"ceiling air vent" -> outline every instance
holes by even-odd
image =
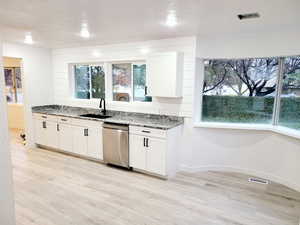
[[[251,177],[247,180],[250,182],[252,182],[262,184],[269,184],[269,182],[267,180],[259,178],[255,178]]]
[[[240,14],[236,16],[241,20],[250,19],[259,18],[260,17],[259,13],[249,13],[245,14]]]

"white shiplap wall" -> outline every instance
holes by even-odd
[[[177,115],[191,117],[192,115],[193,89],[195,71],[196,37],[183,37],[185,38],[168,39],[142,42],[110,45],[57,49],[52,51],[53,59],[54,87],[54,100],[55,104],[61,104],[75,106],[80,106],[98,108],[98,101],[92,100],[79,100],[72,97],[70,82],[70,77],[68,69],[68,65],[71,63],[104,62],[131,60],[145,60],[146,55],[141,53],[141,49],[147,48],[150,52],[156,52],[179,51],[184,53],[184,68],[183,91],[183,98],[178,99],[158,98],[154,98],[152,103],[134,102],[135,103],[115,102],[111,101],[107,103],[107,109],[118,110],[153,113],[160,114]]]

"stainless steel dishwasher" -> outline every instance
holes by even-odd
[[[129,168],[129,129],[128,125],[109,123],[104,123],[103,126],[103,147],[104,161],[105,163],[124,167]]]

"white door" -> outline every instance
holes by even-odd
[[[164,140],[156,138],[150,138],[148,137],[146,150],[147,152],[147,163],[146,161],[147,167],[147,171],[161,175],[165,176],[166,175],[166,151],[167,147],[166,140]]]
[[[69,152],[73,152],[73,131],[74,127],[70,125],[66,124],[59,124],[59,149]]]
[[[145,137],[131,134],[129,137],[129,157],[130,165],[131,167],[143,170],[146,170],[146,150],[144,146],[145,146]]]
[[[88,137],[88,133],[89,133],[87,128],[85,127],[80,127],[74,126],[73,129],[73,153],[74,153],[85,156],[87,155]]]
[[[35,142],[36,144],[45,145],[45,146],[47,145],[47,141],[46,132],[47,122],[42,120],[34,119],[35,125]]]
[[[100,127],[97,123],[97,126],[95,127],[89,127],[88,130],[88,145],[87,156],[93,158],[103,160],[103,144],[102,131],[102,127]]]
[[[57,127],[57,123],[55,122],[47,121],[46,124],[46,136],[47,144],[45,144],[49,147],[55,148],[59,148],[58,134]]]

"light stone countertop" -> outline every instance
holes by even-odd
[[[88,120],[100,121],[112,123],[125,124],[145,127],[161,129],[167,130],[180,125],[183,124],[184,120],[183,117],[171,116],[151,114],[137,113],[130,112],[116,111],[107,110],[106,116],[107,115],[112,117],[106,119],[102,119],[82,117],[79,115],[88,114],[101,114],[99,109],[88,108],[78,107],[74,107],[58,105],[47,105],[43,106],[38,106],[32,107],[32,113],[37,113],[50,115],[63,116],[67,117],[83,119]]]

